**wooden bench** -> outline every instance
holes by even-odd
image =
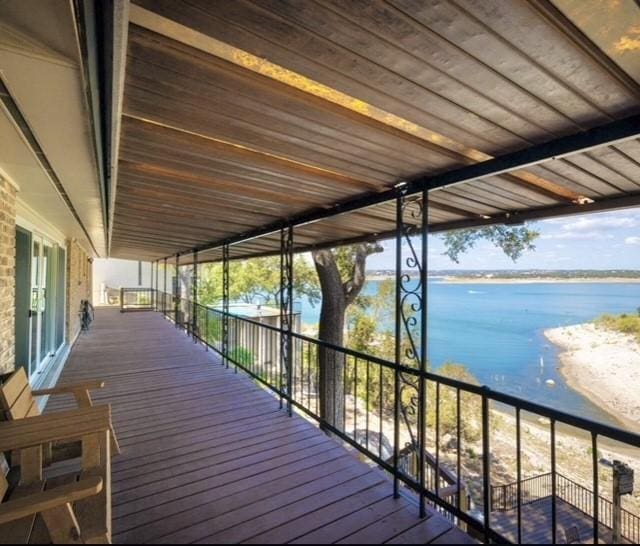
[[[109,406],[98,406],[40,416],[27,417],[14,421],[0,422],[0,456],[4,462],[3,452],[19,453],[19,460],[10,468],[4,463],[0,476],[0,544],[27,543],[63,543],[70,544],[111,543],[111,414]],[[43,447],[52,443],[79,440],[82,444],[82,467],[72,473],[47,480],[43,473]]]
[[[57,387],[49,389],[32,391],[23,367],[13,372],[0,388],[0,408],[3,412],[5,420],[11,421],[40,415],[40,410],[35,398],[40,396],[73,395],[79,408],[87,408],[94,407],[90,391],[104,388],[104,381],[91,381],[79,384]],[[49,445],[44,447],[44,456],[45,464],[61,460],[80,456],[77,444],[69,444],[65,445]],[[112,456],[119,454],[120,450],[115,432],[111,430],[111,450]]]

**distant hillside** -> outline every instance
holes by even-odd
[[[429,270],[429,277],[443,277],[471,279],[541,279],[597,279],[620,278],[640,279],[640,270],[547,270],[538,269],[534,270]],[[395,270],[367,270],[367,277],[386,277],[395,275]],[[404,274],[415,275],[415,271],[403,271]]]

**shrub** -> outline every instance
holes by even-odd
[[[251,366],[254,364],[255,358],[252,352],[245,348],[240,346],[241,347],[236,347],[230,351],[230,355],[229,357],[231,361],[245,366]]]
[[[634,336],[640,341],[640,316],[634,316],[626,314],[622,314],[618,316],[614,316],[609,314],[604,314],[595,320],[596,324],[605,328]]]

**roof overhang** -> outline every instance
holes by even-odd
[[[113,57],[125,64],[121,98],[111,103],[121,105],[117,160],[117,192],[113,197],[112,256],[151,260],[198,249],[202,257],[216,259],[219,246],[232,243],[236,257],[269,254],[279,250],[279,229],[295,224],[296,249],[302,250],[389,236],[395,228],[393,200],[400,190],[409,194],[429,191],[429,220],[432,231],[514,222],[640,205],[640,73],[635,69],[639,52],[626,40],[640,23],[640,8],[631,0],[620,2],[602,14],[594,1],[586,1],[607,21],[608,35],[597,34],[589,10],[564,0],[546,3],[488,1],[472,7],[456,3],[429,3],[397,0],[387,5],[353,2],[229,2],[136,0],[125,11],[130,24],[119,26],[119,49]]]
[[[5,2],[0,4],[0,139],[2,146],[0,153],[0,170],[20,186],[18,197],[25,206],[54,226],[66,237],[77,239],[92,255],[107,255],[106,236],[104,185],[102,178],[101,157],[93,113],[99,106],[98,102],[92,105],[89,89],[88,58],[83,39],[79,34],[82,24],[72,2],[27,1],[21,2]]]

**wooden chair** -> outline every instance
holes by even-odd
[[[102,544],[111,542],[111,462],[110,447],[111,415],[109,406],[98,406],[4,422],[0,424],[0,544],[33,543],[78,544]],[[44,478],[42,453],[44,446],[56,441],[81,440],[83,447],[81,468],[69,474],[48,479]],[[20,459],[9,469],[2,453],[8,451],[20,453]]]
[[[78,408],[87,408],[94,407],[90,391],[104,388],[104,382],[97,380],[71,385],[33,391],[30,386],[24,369],[20,368],[13,372],[0,388],[0,409],[4,414],[5,420],[11,421],[40,415],[39,407],[34,397],[62,395],[73,395]],[[44,447],[45,462],[49,463],[80,456],[78,444],[68,444],[55,446],[49,445]],[[111,438],[111,452],[113,456],[120,453],[119,445],[114,431],[112,429]]]

